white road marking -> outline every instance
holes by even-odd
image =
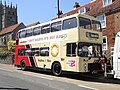
[[[23,72],[23,74],[31,76],[33,76],[45,79],[52,80],[54,79],[50,78],[49,78],[45,76],[42,76],[38,74],[27,72]]]
[[[107,84],[101,83],[95,83],[93,84],[100,85],[106,85],[104,86],[108,85],[108,86],[112,84],[109,84],[105,83]]]
[[[80,87],[86,88],[94,90],[100,90],[95,88],[94,88],[82,85],[77,85]]]

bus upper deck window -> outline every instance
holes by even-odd
[[[51,26],[51,32],[54,32],[62,30],[61,29],[61,24],[62,26],[61,21],[57,21],[59,22],[52,23]]]
[[[26,35],[26,31],[24,30],[19,33],[19,38],[24,38]]]
[[[92,20],[92,29],[95,30],[101,30],[101,26],[99,21],[96,21]]]
[[[91,24],[91,23],[90,19],[88,19],[80,17],[79,20],[79,24],[81,28],[88,29],[92,29]]]
[[[63,30],[69,29],[77,27],[77,18],[69,18],[71,19],[64,20],[63,23]]]
[[[35,27],[33,30],[33,35],[39,35],[40,33],[41,28],[39,27]]]
[[[47,25],[42,26],[41,30],[41,34],[49,33],[50,31],[50,25],[49,24]]]
[[[32,29],[28,29],[27,31],[26,29],[26,37],[29,37],[33,35],[33,30]]]

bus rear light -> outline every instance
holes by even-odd
[[[104,60],[100,60],[102,70],[104,70],[105,66],[104,64]]]
[[[104,62],[104,60],[100,60],[100,63],[103,64]]]

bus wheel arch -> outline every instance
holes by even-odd
[[[21,68],[21,70],[25,71],[26,69],[26,61],[25,60],[21,60],[20,66]]]
[[[62,73],[62,67],[59,61],[54,61],[52,64],[51,70],[53,74],[53,75],[58,76],[60,76]]]

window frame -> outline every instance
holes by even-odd
[[[31,50],[32,53],[32,56],[40,56],[40,48],[32,48],[32,52]]]
[[[79,8],[79,13],[82,14],[86,13],[86,12],[90,11],[90,8],[88,7],[84,7],[80,9]]]
[[[35,35],[40,35],[41,34],[41,27],[40,26],[38,27],[33,28],[33,36],[35,36]],[[38,32],[37,34],[35,33]],[[38,31],[39,31],[39,32]]]
[[[76,51],[77,47],[76,46],[77,46],[75,42],[71,43],[66,43],[66,56],[69,57],[76,57]],[[73,46],[74,44],[75,46],[75,48],[73,48]],[[70,44],[70,49],[69,47]],[[69,50],[70,50],[70,51],[69,52]],[[73,54],[73,52],[74,52],[74,53]]]
[[[75,28],[78,27],[77,18],[75,17],[63,20],[63,24],[62,24],[62,30],[72,29],[72,28]],[[74,22],[76,22],[74,26],[70,26],[73,25]],[[71,19],[72,23],[70,22]],[[74,22],[73,21],[74,20]],[[75,20],[74,19],[75,19]],[[69,23],[68,22],[69,22]],[[69,26],[68,26],[69,25]]]
[[[39,55],[43,57],[49,57],[50,52],[50,48],[48,47],[40,47],[40,51]],[[48,54],[46,54],[46,51],[44,52],[46,55],[42,55],[43,53],[41,53],[41,49],[48,49]]]
[[[99,20],[101,24],[101,28],[106,28],[106,18],[105,14],[103,14],[96,17],[98,20]],[[101,19],[102,17],[102,21]]]
[[[26,32],[26,37],[34,36],[33,35],[33,29],[31,28],[32,29],[27,29]]]
[[[91,23],[91,20],[87,18],[84,18],[84,17],[79,17],[79,27],[84,29],[89,29],[89,30],[92,30],[92,23]],[[89,21],[89,25],[86,24],[84,27],[83,25],[81,26],[81,22],[80,21],[82,21],[80,19],[83,19],[84,22],[86,22],[84,20],[88,20]],[[85,26],[88,26],[88,27]],[[89,27],[89,28],[88,28]]]
[[[51,23],[51,32],[61,31],[62,29],[62,21],[56,21],[58,22]],[[61,29],[57,30],[53,30],[53,28],[58,28],[59,27]],[[54,26],[55,27],[53,27],[53,26]]]
[[[92,29],[96,31],[102,31],[101,28],[101,23],[98,21],[92,20]]]
[[[113,0],[103,0],[103,7],[108,6],[108,5],[112,4]]]
[[[77,48],[77,55],[80,57],[92,57],[93,58],[100,57],[104,56],[102,54],[102,44],[91,43],[85,42],[79,42]],[[99,50],[99,54],[98,52]],[[89,46],[89,47],[88,48],[88,46]]]
[[[51,29],[51,28],[50,24],[45,24],[47,25],[43,25],[41,28],[41,34],[43,34],[50,33]]]
[[[25,38],[26,36],[26,30],[23,30],[19,32],[19,38]],[[21,36],[21,32],[22,34],[24,31],[24,36]]]
[[[106,42],[105,44],[103,40],[102,49],[103,50],[108,50],[108,40],[107,36],[103,36],[103,39],[107,40],[106,41]],[[106,48],[104,48],[105,45]]]

